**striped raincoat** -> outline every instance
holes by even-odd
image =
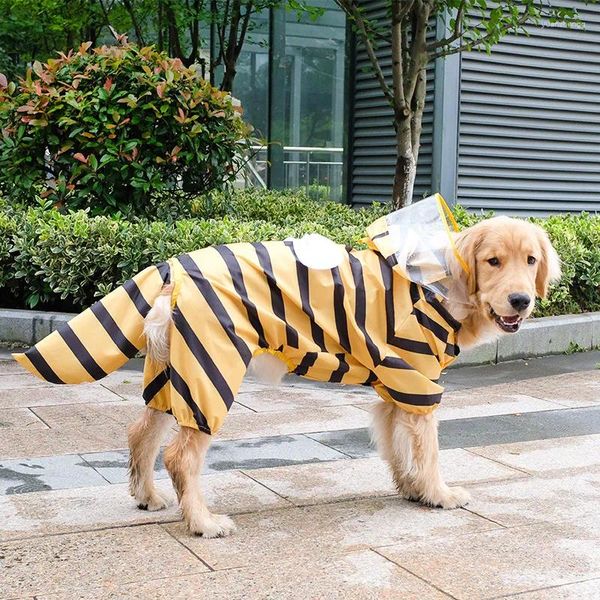
[[[263,352],[275,354],[287,364],[289,371],[313,380],[372,386],[383,400],[396,403],[408,412],[428,413],[437,407],[443,390],[437,382],[442,370],[457,357],[456,335],[460,326],[444,308],[438,293],[407,278],[406,268],[399,268],[397,244],[389,237],[390,217],[379,220],[368,229],[368,250],[348,250],[341,247],[339,264],[329,269],[313,269],[299,259],[294,241],[232,244],[202,249],[147,268],[24,353],[15,355],[16,360],[34,374],[50,382],[70,384],[98,380],[123,365],[144,346],[143,320],[165,283],[173,283],[173,325],[170,336],[170,358],[167,368],[160,368],[150,360],[145,361],[143,398],[150,407],[173,413],[179,424],[213,434],[218,431],[234,399],[252,357]]]

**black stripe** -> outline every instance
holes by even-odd
[[[162,279],[164,284],[166,284],[170,283],[170,267],[168,262],[163,262],[156,265],[156,266]]]
[[[366,386],[370,386],[377,381],[377,377],[374,372],[370,372],[369,375],[365,381],[360,385]]]
[[[393,390],[386,387],[385,389],[394,400],[408,404],[419,406],[432,406],[440,402],[442,394],[441,393],[433,394],[409,394]]]
[[[314,312],[310,304],[309,275],[308,267],[300,262],[297,256],[291,241],[286,241],[285,244],[291,251],[296,261],[296,270],[298,285],[300,293],[301,303],[303,312],[309,317],[310,323],[312,340],[319,346],[322,352],[327,352],[324,339],[324,331],[316,322],[314,318]]]
[[[331,269],[334,286],[333,301],[336,327],[339,339],[340,346],[349,354],[352,354],[349,337],[346,312],[344,306],[344,300],[345,290],[340,276],[338,266]]]
[[[317,359],[319,353],[313,352],[308,352],[304,357],[300,363],[294,371],[295,374],[301,376],[305,375],[308,371],[309,368],[313,366]]]
[[[348,372],[350,368],[348,364],[345,359],[345,354],[339,353],[335,355],[339,362],[339,367],[334,371],[333,371],[329,379],[329,382],[338,383],[342,381],[344,375]]]
[[[385,304],[387,331],[386,341],[390,346],[415,353],[426,355],[433,355],[432,350],[427,343],[398,337],[395,334],[395,325],[394,290],[393,274],[389,265],[381,255],[379,255],[380,270],[381,270],[385,293]]]
[[[397,369],[414,370],[403,358],[387,356],[381,361],[380,365],[385,367]]]
[[[98,364],[69,325],[65,324],[57,330],[59,334],[63,339],[71,350],[75,357],[94,380],[98,380],[106,376],[107,374]]]
[[[151,308],[143,296],[139,288],[132,278],[124,283],[122,287],[123,287],[131,299],[134,303],[137,309],[141,316],[145,318]]]
[[[376,235],[371,238],[371,240],[375,240],[389,235],[389,231],[387,230],[383,232]]]
[[[208,352],[199,339],[178,307],[173,312],[173,320],[177,329],[181,334],[186,344],[198,362],[201,367],[207,375],[222,398],[228,409],[229,409],[234,399],[234,394]]]
[[[37,348],[34,346],[24,352],[25,355],[30,361],[45,380],[57,384],[64,384],[64,381],[60,379],[44,358]]]
[[[263,348],[270,347],[265,338],[264,330],[260,321],[255,304],[249,299],[245,285],[241,269],[236,257],[228,247],[222,245],[220,246],[215,246],[215,250],[220,254],[228,269],[236,292],[240,298],[246,310],[250,323],[257,333],[259,340],[259,346]]]
[[[448,339],[449,332],[435,321],[419,309],[415,308],[413,312],[419,324],[424,327],[430,331],[440,340],[444,343],[446,343]]]
[[[228,337],[238,352],[244,363],[248,365],[252,357],[252,353],[247,345],[241,337],[236,334],[234,324],[221,301],[209,282],[203,275],[195,261],[188,255],[183,255],[178,258],[179,262],[191,278],[213,312]]]
[[[379,349],[370,336],[366,328],[366,293],[362,266],[359,260],[350,254],[350,264],[355,286],[355,318],[357,325],[365,338],[366,346],[374,366],[377,366],[381,361],[381,357]]]
[[[182,397],[191,410],[199,430],[211,435],[211,431],[204,416],[197,405],[192,396],[191,391],[188,385],[178,372],[171,366],[170,369],[170,377],[173,387]]]
[[[102,303],[102,301],[98,301],[89,308],[115,344],[122,353],[129,358],[133,358],[137,354],[138,350],[126,337],[123,333],[106,308]]]
[[[299,348],[298,332],[287,322],[285,312],[285,307],[282,293],[275,279],[273,271],[272,264],[269,254],[265,246],[261,243],[252,243],[256,252],[259,263],[265,275],[270,290],[271,302],[274,314],[285,324],[287,344],[290,347]]]
[[[142,394],[146,404],[152,401],[152,400],[160,391],[169,380],[169,366],[164,371],[160,372],[144,389]]]
[[[421,300],[421,296],[419,292],[419,288],[414,282],[410,282],[409,290],[410,290],[411,301],[413,305],[414,306],[417,302]]]
[[[459,355],[460,353],[460,349],[458,345],[452,344],[447,343],[445,351],[446,352],[444,353],[450,357],[455,357]]]
[[[425,299],[427,303],[431,305],[442,318],[453,328],[455,332],[459,331],[461,327],[461,323],[455,319],[437,298],[433,292],[429,290],[425,290]]]

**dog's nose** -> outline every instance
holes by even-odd
[[[513,293],[508,296],[509,302],[513,308],[519,311],[526,309],[530,305],[531,299],[529,295],[522,293]]]

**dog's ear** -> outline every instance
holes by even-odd
[[[541,298],[546,298],[548,291],[549,284],[559,280],[561,276],[561,271],[560,258],[551,243],[547,233],[542,227],[536,225],[537,235],[541,250],[541,258],[538,264],[536,276],[536,294]]]
[[[475,294],[477,290],[477,274],[476,253],[477,249],[481,243],[484,235],[483,224],[479,224],[468,228],[459,233],[455,239],[455,246],[457,251],[469,269],[469,273],[465,273],[464,269],[455,261],[456,266],[452,273],[465,281],[468,294],[471,295]]]

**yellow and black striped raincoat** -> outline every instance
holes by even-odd
[[[148,406],[172,413],[180,425],[196,428],[208,433],[217,433],[231,405],[253,356],[269,351],[284,360],[291,372],[314,380],[372,386],[385,401],[395,402],[409,412],[426,413],[437,407],[443,390],[437,382],[441,372],[457,355],[456,334],[461,325],[452,318],[433,291],[407,279],[404,269],[397,269],[395,245],[385,238],[389,221],[383,218],[369,228],[369,250],[342,250],[341,263],[330,269],[311,269],[298,259],[293,241],[231,244],[201,249],[146,269],[24,353],[15,355],[19,363],[41,378],[54,383],[75,383],[95,381],[122,366],[144,346],[143,320],[166,282],[174,284],[169,365],[161,370],[149,359],[145,363],[143,396]]]

